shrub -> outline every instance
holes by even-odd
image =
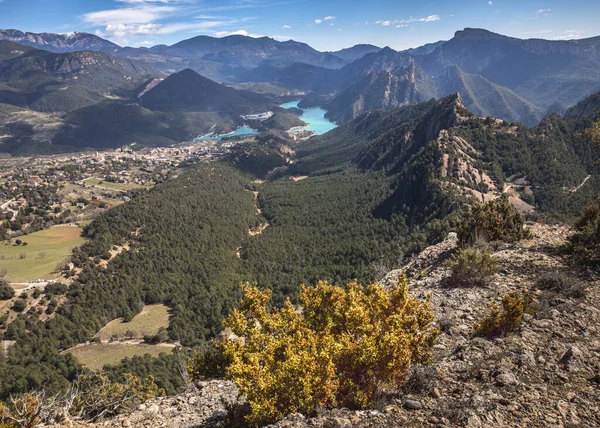
[[[502,299],[502,308],[499,308],[496,304],[492,304],[490,312],[485,318],[475,325],[474,330],[476,334],[485,336],[489,338],[502,337],[517,330],[521,323],[525,313],[533,314],[535,311],[533,304],[533,299],[531,295],[518,292],[513,292],[505,295]]]
[[[583,215],[574,225],[576,232],[570,239],[569,249],[572,253],[575,264],[582,265],[588,265],[596,267],[600,265],[600,198],[596,204],[585,208]]]
[[[560,294],[567,297],[582,298],[586,295],[585,285],[577,279],[558,272],[554,272],[543,274],[536,282],[537,288]]]
[[[26,309],[27,305],[27,304],[24,300],[20,299],[19,299],[15,301],[12,307],[12,310],[16,312],[22,312]]]
[[[451,273],[444,281],[444,285],[450,287],[478,287],[485,286],[489,277],[498,271],[498,262],[488,251],[482,250],[477,250],[470,248],[457,251],[447,263]]]
[[[430,366],[414,365],[409,370],[406,381],[401,390],[407,394],[430,394],[436,385],[438,379],[436,369]]]
[[[0,428],[33,428],[40,425],[41,419],[41,414],[43,405],[42,394],[31,394],[27,393],[20,397],[16,398],[12,397],[7,405],[0,404]]]
[[[474,204],[459,222],[458,229],[458,237],[461,244],[471,245],[479,239],[491,241],[499,241],[512,242],[531,237],[531,232],[524,227],[524,219],[505,198],[499,198],[483,204]]]
[[[302,287],[298,298],[302,309],[296,309],[289,300],[279,309],[270,310],[268,306],[272,292],[247,285],[242,286],[244,297],[239,306],[223,323],[233,331],[230,339],[219,342],[225,358],[231,359],[225,370],[227,377],[235,382],[247,399],[250,411],[245,420],[253,426],[278,420],[293,412],[313,414],[321,407],[343,406],[355,409],[373,406],[380,384],[400,387],[411,364],[430,362],[432,347],[439,332],[433,325],[433,317],[428,301],[422,302],[408,295],[404,277],[398,289],[388,290],[374,284],[364,288],[356,282],[348,284],[347,290],[321,281],[314,287]],[[193,366],[190,371],[193,380],[195,373]]]
[[[92,421],[96,421],[106,417],[113,416],[126,411],[130,411],[143,402],[160,395],[164,395],[164,391],[160,390],[154,381],[153,377],[149,376],[144,384],[138,377],[125,373],[125,383],[119,383],[111,382],[105,374],[97,373],[83,374],[79,375],[74,383],[72,407],[69,411],[71,415]]]
[[[45,292],[49,295],[62,295],[66,294],[68,290],[68,286],[65,284],[61,282],[54,282],[56,283],[51,283],[47,284],[45,288]]]
[[[10,286],[6,280],[2,279],[0,279],[0,300],[7,300],[11,299],[14,295],[15,294],[14,289]]]

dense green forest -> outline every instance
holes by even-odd
[[[16,345],[10,348],[7,361],[0,357],[0,398],[12,393],[41,388],[56,390],[72,379],[80,368],[70,355],[60,355],[59,351],[90,339],[106,322],[119,317],[129,319],[148,303],[164,302],[174,309],[169,334],[190,346],[219,332],[221,319],[238,299],[240,275],[235,249],[246,237],[249,229],[257,224],[253,195],[245,187],[247,179],[229,167],[219,164],[201,166],[134,199],[106,213],[86,228],[85,233],[91,240],[73,254],[73,260],[82,270],[77,280],[69,289],[67,304],[60,306],[55,316],[47,322],[40,322],[36,316],[21,317],[9,325],[3,338],[17,341]],[[127,240],[133,241],[133,250],[123,253],[105,269],[97,267],[93,258],[105,255],[111,246]]]

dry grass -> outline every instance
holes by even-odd
[[[95,335],[103,341],[113,338],[119,339],[122,338],[137,338],[141,339],[145,336],[150,336],[156,334],[160,328],[168,328],[169,322],[169,308],[163,305],[148,305],[129,322],[125,322],[121,319],[117,319],[110,322]]]
[[[166,344],[152,345],[137,343],[111,343],[107,344],[97,344],[81,345],[64,351],[73,355],[80,364],[92,369],[97,370],[108,364],[113,365],[120,363],[125,358],[131,358],[137,355],[151,354],[153,356],[158,356],[162,353],[170,353],[175,346],[171,344]]]
[[[13,244],[0,244],[0,269],[6,269],[7,273],[6,278],[9,282],[26,282],[39,279],[51,279],[57,277],[56,270],[56,265],[70,255],[73,248],[82,244],[85,240],[81,235],[82,229],[78,227],[69,227],[57,226],[48,229],[19,237],[20,241],[27,242],[28,246],[17,246]]]

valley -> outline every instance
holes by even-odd
[[[0,29],[0,427],[17,428],[15,396],[39,405],[34,426],[69,423],[75,426],[313,426],[593,426],[598,425],[600,333],[597,327],[600,250],[600,37],[523,39],[469,26],[408,49],[364,42],[344,49],[321,49],[279,36],[256,36],[236,26],[261,20],[260,16],[228,21],[222,14],[262,11],[260,1],[221,5],[179,27],[175,21],[195,7],[193,1],[117,1],[133,18],[127,26],[98,25],[95,34],[76,32],[59,34]],[[357,33],[371,25],[373,34],[410,34],[419,26],[446,25],[447,16],[427,14],[417,18],[351,23]],[[321,44],[343,35],[339,16],[312,17],[309,26],[277,24],[285,34],[308,28],[322,36]],[[116,19],[107,9],[76,17],[91,29],[94,20]],[[528,21],[541,22],[551,11],[543,8]],[[157,23],[159,14],[169,13],[173,23]],[[182,30],[189,38],[172,40]]]

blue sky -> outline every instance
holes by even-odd
[[[159,44],[172,44],[180,40],[203,34],[220,37],[231,34],[274,37],[279,40],[292,39],[305,42],[320,50],[334,50],[360,43],[368,43],[400,49],[419,46],[426,43],[451,38],[455,31],[467,27],[485,28],[495,32],[522,38],[571,39],[600,35],[600,0],[463,0],[288,0],[0,0],[0,28],[12,28],[35,32],[59,32],[83,31],[97,34],[121,45],[148,46]]]

